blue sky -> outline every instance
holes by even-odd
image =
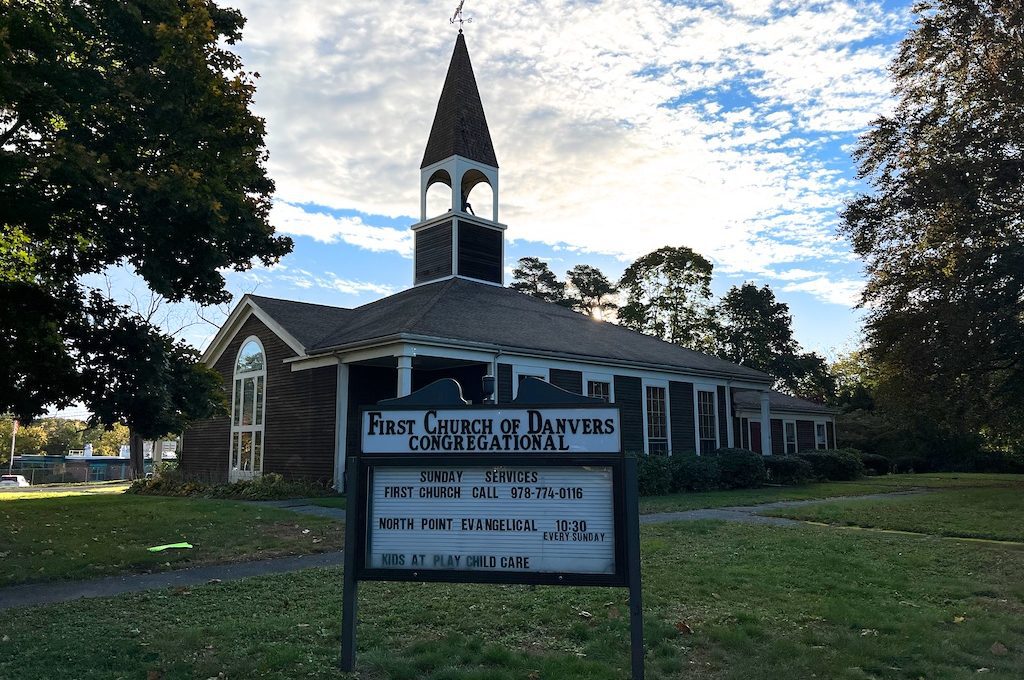
[[[839,209],[857,187],[850,149],[871,120],[893,107],[886,68],[910,23],[909,2],[750,0],[739,2],[489,2],[468,0],[466,36],[501,169],[501,221],[507,224],[506,270],[522,256],[541,256],[559,276],[579,262],[597,266],[613,279],[635,258],[663,245],[688,245],[715,262],[715,294],[746,280],[769,284],[791,308],[798,339],[805,347],[831,355],[854,346],[860,315],[852,308],[862,283],[861,266],[836,233]],[[457,3],[398,0],[393,2],[228,0],[249,18],[242,42],[236,47],[248,69],[260,72],[255,110],[267,120],[270,173],[279,187],[271,221],[295,239],[295,250],[276,267],[229,275],[230,290],[350,307],[411,285],[411,238],[407,228],[418,216],[418,168],[456,35],[447,20]],[[215,330],[199,324],[184,333],[201,346]]]

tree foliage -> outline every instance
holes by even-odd
[[[705,258],[687,247],[666,246],[639,258],[626,268],[618,284],[626,297],[626,304],[618,310],[619,323],[627,327],[695,350],[708,351],[714,347],[716,332],[713,312],[710,302],[713,264]]]
[[[619,307],[612,298],[619,291],[599,269],[590,265],[582,264],[575,266],[567,272],[566,296],[574,310],[587,315],[602,317],[615,310]]]
[[[548,302],[562,304],[565,298],[565,284],[559,281],[546,262],[536,257],[525,257],[519,259],[517,266],[513,271],[513,281],[509,286],[518,291]]]
[[[843,229],[866,264],[869,278],[862,300],[869,310],[866,327],[867,350],[877,371],[878,398],[888,409],[916,419],[927,418],[936,430],[958,436],[985,432],[996,441],[1024,441],[1024,39],[1024,4],[997,0],[936,0],[915,5],[916,24],[902,43],[891,69],[899,104],[893,114],[877,119],[856,150],[860,174],[871,188],[845,208]]]
[[[823,403],[833,399],[836,384],[826,361],[819,354],[803,352],[794,337],[791,316],[788,305],[777,301],[771,288],[766,285],[759,288],[748,282],[738,287],[732,287],[720,301],[716,308],[718,353],[724,359],[765,372],[776,378],[776,388],[800,397]]]
[[[0,15],[0,240],[0,362],[0,407],[28,420],[49,406],[82,401],[106,426],[121,422],[150,437],[176,430],[188,419],[207,415],[220,397],[212,378],[195,365],[198,355],[159,331],[146,320],[83,285],[83,278],[112,266],[129,266],[162,298],[212,304],[229,300],[222,272],[275,262],[292,248],[290,239],[276,236],[267,219],[273,185],[265,171],[264,122],[250,112],[255,78],[228,47],[239,39],[244,20],[240,13],[205,0],[10,0]]]

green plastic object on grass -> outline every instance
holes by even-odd
[[[180,543],[176,543],[156,546],[148,548],[148,551],[153,552],[158,552],[163,551],[169,549],[190,549],[194,547],[191,544],[186,542],[182,542]]]

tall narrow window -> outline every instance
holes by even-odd
[[[795,421],[784,421],[784,428],[785,450],[785,454],[793,454],[797,453],[797,430]]]
[[[827,449],[828,445],[827,443],[826,424],[823,422],[815,422],[815,439],[816,449]]]
[[[700,454],[710,453],[718,448],[718,433],[716,411],[716,393],[713,391],[697,390],[697,411],[699,442],[699,450]]]
[[[645,403],[647,432],[647,453],[652,454],[668,454],[667,390],[664,386],[647,385]]]
[[[233,376],[231,438],[229,457],[229,477],[232,481],[251,478],[262,473],[263,464],[263,440],[266,385],[266,362],[263,349],[258,339],[251,337],[244,342],[236,360]]]

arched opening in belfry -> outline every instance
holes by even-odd
[[[427,219],[446,213],[452,209],[452,181],[448,172],[442,168],[432,174],[427,183],[426,190],[426,215]]]
[[[461,182],[463,201],[463,210],[472,214],[495,221],[497,220],[493,204],[493,189],[487,176],[479,170],[471,169],[464,174]]]

